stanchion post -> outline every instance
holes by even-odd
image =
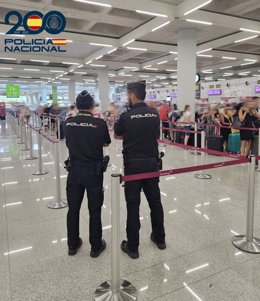
[[[54,201],[49,202],[48,207],[48,208],[53,209],[59,209],[64,208],[68,206],[67,201],[61,199],[61,188],[60,169],[60,152],[59,143],[57,140],[55,143],[55,159],[56,177],[56,200]]]
[[[259,127],[258,134],[258,154],[256,155],[260,156],[260,129]],[[256,172],[260,172],[260,160],[258,160],[258,165],[256,170],[258,171]]]
[[[21,138],[20,142],[17,143],[20,144],[24,144],[24,128],[23,130],[24,125],[24,121],[22,120],[20,120],[20,138]]]
[[[247,212],[246,231],[246,235],[238,235],[233,237],[232,242],[235,247],[241,250],[249,253],[258,254],[260,253],[260,239],[254,237],[254,212],[255,190],[255,168],[256,160],[255,156],[251,156],[249,166],[249,174],[248,193]]]
[[[57,137],[60,142],[61,136],[60,127],[61,123],[60,118],[58,118],[57,121]]]
[[[30,153],[29,157],[26,158],[26,160],[34,160],[38,158],[34,156],[33,151],[33,140],[32,127],[33,126],[29,125],[29,135],[30,149]]]
[[[52,132],[52,127],[51,118],[49,115],[49,132],[50,136]]]
[[[196,121],[194,124],[195,135],[194,133],[194,147],[197,148],[198,146],[198,124]],[[201,153],[196,150],[191,153],[194,155],[200,155]]]
[[[199,174],[195,174],[194,177],[198,179],[208,180],[212,178],[211,175],[207,174],[203,171]],[[205,149],[206,145],[206,140],[205,131],[202,131],[201,134],[201,148],[204,149]],[[201,155],[202,161],[202,165],[205,164],[205,152],[202,152],[202,157]]]
[[[112,174],[111,183],[111,205],[112,213],[111,218],[112,222],[112,262],[111,266],[112,272],[111,271],[112,280],[111,282],[107,281],[101,284],[97,289],[95,293],[95,301],[132,301],[137,300],[138,294],[137,290],[131,283],[126,280],[121,280],[120,277],[120,213],[120,174]]]
[[[24,148],[21,150],[24,151],[30,150],[29,146],[28,148],[28,144],[27,129],[27,125],[25,122],[23,128],[24,143]]]
[[[33,173],[33,175],[43,175],[48,174],[48,171],[44,171],[42,165],[42,140],[41,131],[39,128],[38,133],[38,162],[38,172]]]

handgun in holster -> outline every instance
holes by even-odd
[[[165,155],[165,153],[164,152],[160,152],[157,160],[158,166],[158,170],[162,170],[163,168],[163,160],[162,159]]]

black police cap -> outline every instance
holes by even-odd
[[[127,90],[136,90],[145,91],[146,89],[146,82],[144,81],[140,81],[138,82],[132,82],[127,84]]]
[[[78,109],[90,109],[94,104],[94,100],[92,96],[90,95],[88,91],[84,90],[77,96],[76,100],[76,104]]]

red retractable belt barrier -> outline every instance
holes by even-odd
[[[199,171],[203,170],[212,169],[228,166],[232,166],[247,163],[250,161],[246,158],[243,158],[243,159],[224,162],[214,163],[209,164],[190,167],[179,168],[175,169],[166,170],[158,172],[154,172],[138,174],[123,176],[121,177],[122,182],[129,182],[139,180],[149,179],[156,178],[163,176],[166,176],[179,174],[191,172],[195,171]]]
[[[207,127],[214,127],[212,126],[219,128],[227,128],[232,129],[232,126],[226,126],[214,124],[207,124],[201,123],[197,123],[198,126]],[[247,130],[256,131],[259,129],[257,128],[248,128],[242,127],[238,130]],[[177,122],[177,124],[184,125],[193,125],[196,123],[192,122],[189,123],[185,122]]]
[[[222,152],[217,151],[213,150],[191,146],[181,144],[173,142],[166,140],[158,140],[159,143],[161,143],[174,146],[183,148],[195,151],[198,151],[207,153],[211,155],[215,155],[225,157],[232,158],[243,159],[243,156],[239,155]]]
[[[57,140],[54,140],[49,137],[43,133],[41,131],[40,133],[45,139],[54,144],[58,142]]]
[[[186,133],[186,132],[188,133],[201,134],[201,131],[184,130],[180,129],[176,128],[178,129],[171,128],[167,128],[163,127],[161,129],[165,130],[178,132],[182,132]]]

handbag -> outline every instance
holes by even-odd
[[[235,116],[233,119],[232,128],[238,130],[242,127],[244,126],[244,122],[241,122],[239,118],[239,116]]]

